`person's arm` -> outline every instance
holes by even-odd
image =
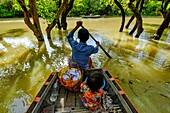
[[[82,26],[82,21],[77,21],[77,22],[76,26],[72,29],[67,38],[73,37],[75,31],[81,26]]]
[[[72,32],[75,32],[81,25],[82,27],[82,21],[77,21],[77,23],[75,27],[75,28],[72,29]]]
[[[100,43],[97,41],[96,42],[96,48],[95,46],[92,52],[92,54],[97,53],[99,49],[99,47],[98,47]]]
[[[71,30],[67,37],[68,39],[69,44],[70,42],[71,48],[72,46],[77,44],[77,41],[74,41],[73,36],[75,31],[81,26],[82,26],[82,21],[77,21],[77,23],[75,27]]]

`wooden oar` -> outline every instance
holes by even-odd
[[[99,43],[99,45],[100,47],[109,58],[112,58],[105,50]],[[89,33],[90,37],[96,42],[98,41]],[[84,26],[80,26],[83,28],[84,28]]]

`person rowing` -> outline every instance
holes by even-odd
[[[92,61],[90,57],[93,54],[97,53],[99,49],[98,50],[99,43],[100,42],[96,41],[96,45],[95,47],[91,45],[87,45],[87,43],[86,43],[89,38],[89,31],[87,29],[83,28],[81,28],[78,32],[78,37],[80,40],[80,42],[78,42],[75,40],[74,39],[74,34],[77,29],[82,26],[83,22],[81,21],[77,21],[76,25],[69,33],[67,37],[69,43],[72,49],[72,55],[69,62],[69,66],[72,62],[76,62],[79,66],[79,67],[81,70],[85,70],[91,68],[92,66]]]

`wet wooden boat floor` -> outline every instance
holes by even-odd
[[[60,94],[60,95],[57,101],[57,108],[61,108],[62,106],[61,107],[61,102],[60,102],[63,98],[64,100],[64,106],[69,107],[83,107],[81,103],[80,105],[81,101],[81,100],[79,96],[79,93],[74,93],[67,90],[61,87],[60,88],[59,92]]]
[[[61,86],[60,85],[58,92],[59,96],[58,94],[58,98],[57,100],[53,105],[45,107],[42,112],[43,113],[68,113],[72,112],[76,113],[74,112],[85,113],[91,113],[91,112],[83,107],[82,104],[80,96],[82,94],[78,93],[75,93],[71,92],[66,89],[65,89]],[[51,101],[47,100],[45,100],[49,103]]]

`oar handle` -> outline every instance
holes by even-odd
[[[105,50],[99,43],[99,46],[109,58],[112,58]],[[98,41],[89,33],[90,37],[96,42]],[[83,28],[84,28],[84,26],[80,26]]]

